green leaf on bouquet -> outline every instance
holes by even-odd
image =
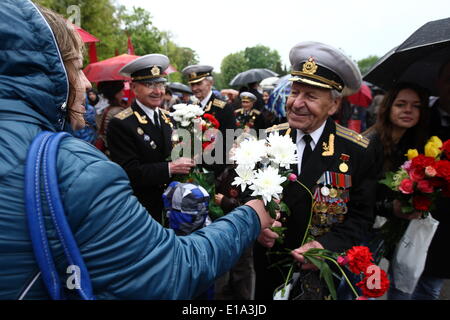
[[[273,219],[276,219],[276,211],[280,209],[280,206],[272,199],[271,201],[267,203],[266,208],[270,215]]]
[[[332,272],[331,269],[328,264],[324,261],[316,257],[308,255],[305,252],[305,257],[320,270],[320,277],[324,279],[329,291],[331,295],[334,300],[337,300],[337,295],[334,283],[332,276]]]
[[[279,204],[280,210],[280,211],[286,213],[289,217],[291,213],[291,212],[289,208],[286,204],[287,203],[285,203],[281,201]]]
[[[395,190],[394,181],[394,172],[387,172],[384,179],[380,180],[379,183],[383,184],[390,188],[390,189]]]
[[[278,244],[282,244],[284,242],[285,234],[284,236],[284,231],[288,229],[285,227],[277,226],[273,226],[269,228],[271,230],[279,235],[279,238],[276,239],[276,241]]]

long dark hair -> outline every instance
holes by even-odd
[[[370,133],[374,131],[378,134],[381,142],[383,146],[385,163],[384,164],[385,169],[390,169],[392,157],[398,141],[394,141],[393,134],[394,127],[390,119],[391,108],[393,107],[393,103],[400,91],[407,89],[414,91],[419,96],[420,102],[420,115],[418,123],[413,127],[408,129],[405,134],[409,136],[413,145],[409,146],[410,149],[416,148],[420,152],[424,145],[428,136],[429,126],[429,112],[428,108],[429,100],[429,95],[427,91],[419,85],[412,83],[403,82],[398,84],[386,93],[380,105],[377,115],[377,120],[375,124],[365,132]]]
[[[124,89],[124,82],[122,81],[106,81],[102,82],[99,82],[97,88],[100,94],[102,94],[104,98],[108,100],[110,106],[121,106],[122,102],[117,100],[115,96],[119,92]]]

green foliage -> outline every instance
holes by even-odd
[[[379,57],[374,55],[371,55],[366,58],[357,61],[358,66],[362,75],[365,75],[369,70],[379,59]]]
[[[281,75],[285,74],[286,70],[282,67],[280,55],[276,50],[272,50],[268,47],[261,45],[257,45],[253,47],[248,47],[239,52],[230,54],[223,59],[221,65],[221,74],[223,83],[225,87],[229,87],[229,83],[238,73],[255,68],[266,68],[276,72]]]
[[[101,41],[96,43],[98,57],[99,61],[112,57],[117,53],[122,54],[127,52],[127,35],[130,35],[135,51],[135,55],[143,55],[151,53],[162,53],[168,56],[172,64],[177,70],[181,71],[185,66],[198,63],[198,58],[196,52],[190,48],[180,47],[171,40],[172,37],[170,33],[161,31],[152,23],[152,18],[151,13],[140,7],[133,7],[130,11],[124,6],[115,7],[113,0],[35,0],[36,3],[57,12],[67,19],[72,18],[73,14],[69,9],[70,6],[78,6],[80,14],[80,27],[93,35]],[[179,73],[174,73],[169,76],[169,81],[177,81],[181,82],[183,76]]]

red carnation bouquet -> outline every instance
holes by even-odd
[[[387,172],[385,178],[379,182],[384,184],[394,191],[398,192],[398,198],[402,204],[402,212],[407,214],[415,212],[421,212],[425,217],[429,211],[433,210],[435,199],[440,196],[446,197],[450,197],[450,139],[443,143],[438,137],[432,136],[425,146],[424,154],[420,154],[414,149],[410,149],[406,155],[408,159],[396,172]]]
[[[385,271],[375,264],[371,253],[368,247],[364,246],[355,246],[345,252],[340,254],[324,249],[311,249],[302,254],[306,259],[320,269],[321,275],[325,280],[331,295],[335,300],[337,297],[336,291],[332,277],[332,272],[330,267],[327,263],[327,261],[332,263],[338,268],[354,294],[357,300],[365,300],[368,298],[374,298],[382,296],[389,288],[390,283],[387,275]],[[362,279],[355,285],[361,289],[362,295],[358,293],[342,268],[345,267],[356,275]]]
[[[219,122],[213,115],[205,113],[202,117],[201,124],[202,132],[203,136],[202,149],[204,150],[208,148],[211,144],[213,144],[216,138],[218,130],[220,126]]]

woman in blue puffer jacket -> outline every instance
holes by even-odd
[[[207,227],[185,237],[177,237],[172,230],[165,229],[153,219],[132,194],[127,175],[118,165],[110,161],[93,146],[79,139],[70,137],[63,140],[60,146],[57,161],[59,185],[66,216],[89,272],[96,298],[101,299],[189,299],[202,292],[211,285],[216,277],[231,268],[246,247],[274,221],[267,214],[261,201],[253,200]],[[90,86],[82,71],[81,44],[78,37],[63,19],[50,11],[38,8],[29,0],[2,0],[0,4],[0,234],[0,299],[49,299],[40,275],[29,237],[25,212],[24,177],[25,159],[31,142],[42,130],[61,131],[80,128],[84,125],[83,112],[84,93]],[[51,223],[47,225],[50,246],[61,277],[66,269],[62,262],[63,253]]]

